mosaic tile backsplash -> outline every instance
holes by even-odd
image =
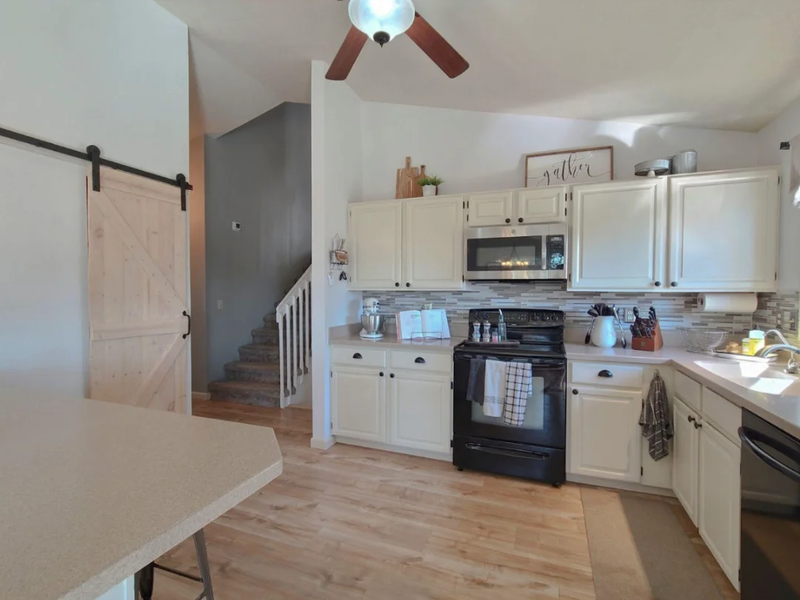
[[[765,328],[775,327],[780,321],[782,329],[789,330],[791,325],[785,321],[787,312],[796,320],[800,301],[800,293],[759,294],[759,305],[755,314],[718,314],[701,312],[697,305],[697,294],[619,293],[585,293],[567,292],[565,282],[534,282],[530,283],[502,283],[468,284],[464,291],[440,292],[364,292],[362,296],[380,298],[382,312],[390,313],[402,310],[420,309],[424,303],[431,303],[437,308],[445,308],[452,322],[467,322],[469,309],[488,307],[545,308],[562,310],[566,313],[567,327],[586,327],[592,320],[586,313],[590,306],[598,302],[624,307],[638,306],[644,313],[651,305],[656,308],[663,330],[672,330],[682,327],[723,329],[734,333],[747,332],[755,325]]]

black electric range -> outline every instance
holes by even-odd
[[[566,355],[564,345],[564,315],[562,311],[538,309],[503,309],[502,313],[506,324],[508,340],[520,342],[518,347],[463,342],[454,349],[453,464],[461,470],[465,468],[493,472],[548,482],[560,487],[566,476]],[[531,363],[533,383],[522,426],[507,425],[501,417],[485,416],[480,403],[467,401],[471,361],[476,359]],[[470,323],[488,321],[495,328],[500,320],[500,309],[476,309],[469,312]]]

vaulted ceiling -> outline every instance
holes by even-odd
[[[369,42],[347,81],[363,100],[484,111],[659,124],[674,124],[756,131],[780,114],[800,93],[800,2],[794,0],[473,0],[415,0],[416,8],[471,62],[471,68],[458,79],[450,80],[404,35],[382,48]],[[191,27],[194,69],[207,132],[230,128],[284,101],[310,101],[310,60],[332,60],[349,27],[346,1],[326,0],[156,0]]]

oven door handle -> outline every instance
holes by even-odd
[[[768,465],[796,482],[800,483],[800,473],[774,458],[756,445],[755,440],[783,454],[790,456],[796,454],[790,448],[755,431],[741,426],[738,430],[738,434],[742,442],[759,458]]]
[[[510,457],[540,460],[545,460],[550,457],[545,453],[532,451],[518,450],[511,450],[491,447],[473,443],[466,443],[465,447],[470,450],[491,454]]]

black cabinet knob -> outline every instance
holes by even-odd
[[[613,373],[609,370],[602,370],[598,373],[598,377],[605,378],[611,378],[613,377]]]
[[[395,285],[396,287],[400,287],[400,283],[398,282],[396,282]]]
[[[359,353],[355,353],[352,358],[358,360],[362,359],[364,357]]]
[[[578,395],[579,393],[580,392],[576,389],[573,389],[572,392],[573,395]]]
[[[656,286],[654,287],[661,287],[662,285],[663,284],[659,281],[656,281],[654,285]]]
[[[691,423],[696,421],[695,417],[694,417],[690,415],[687,418],[688,422],[690,422]]]
[[[524,221],[524,219],[523,218],[519,218],[518,221],[519,223],[523,223]]]
[[[410,283],[406,283],[406,287],[409,288],[411,287],[411,284]]]
[[[506,218],[505,221],[507,224],[511,222],[511,219],[510,218]]]
[[[671,287],[673,287],[673,288],[678,286],[678,283],[676,282],[671,282]]]
[[[384,372],[381,372],[379,373],[380,377],[384,377]]]
[[[702,428],[702,424],[695,421],[694,424],[695,429],[699,429]]]
[[[390,378],[395,378],[395,374],[391,373],[390,376]]]
[[[415,363],[420,364],[424,364],[426,363],[425,359],[421,357],[418,357],[415,359]]]

